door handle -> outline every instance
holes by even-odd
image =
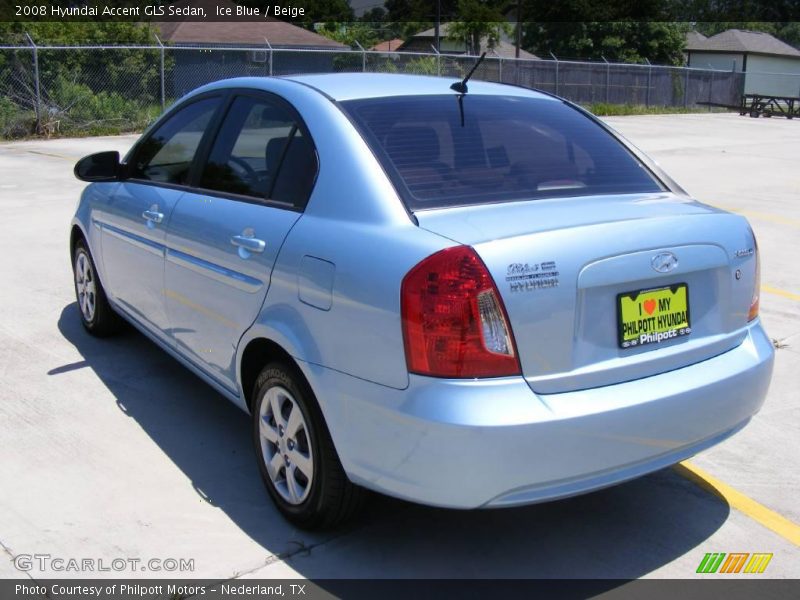
[[[163,221],[164,215],[156,210],[149,209],[142,212],[142,217],[146,220],[150,222],[159,224]]]
[[[266,247],[265,241],[256,238],[243,235],[236,235],[231,238],[231,243],[250,252],[262,253]]]

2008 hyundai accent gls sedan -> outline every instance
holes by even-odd
[[[538,502],[599,489],[671,465],[717,443],[744,426],[761,407],[771,376],[774,351],[758,319],[759,276],[757,243],[745,219],[690,199],[660,168],[590,114],[564,100],[528,89],[476,81],[452,87],[446,79],[396,75],[341,74],[228,80],[206,85],[180,100],[141,137],[122,162],[116,153],[93,154],[75,165],[78,177],[88,182],[72,224],[71,254],[81,320],[90,334],[109,335],[123,317],[251,416],[257,458],[268,492],[284,516],[304,527],[331,526],[354,513],[366,488],[417,502],[453,508],[502,507]]]

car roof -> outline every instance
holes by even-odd
[[[310,86],[338,101],[398,96],[448,94],[454,93],[450,88],[451,83],[460,80],[453,78],[416,75],[373,73],[336,73],[287,76],[283,78]],[[487,82],[475,79],[468,81],[468,94],[473,95],[494,95],[517,96],[552,100],[551,96],[524,87]]]

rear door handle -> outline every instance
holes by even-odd
[[[236,235],[231,238],[231,243],[250,252],[262,253],[266,247],[265,241],[256,238],[243,235]]]
[[[143,211],[142,216],[144,219],[150,222],[160,224],[163,220],[164,214],[155,210],[150,209]]]

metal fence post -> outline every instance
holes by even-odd
[[[690,71],[689,68],[685,68],[685,74],[684,97],[684,108],[688,108],[688,102],[689,82],[689,75]]]
[[[644,58],[648,65],[648,76],[647,80],[646,99],[646,106],[649,107],[650,105],[651,83],[652,81],[652,66],[648,58]]]
[[[436,56],[437,74],[438,77],[441,77],[441,70],[440,53],[434,45],[431,45],[431,47]]]
[[[269,65],[269,76],[273,76],[273,49],[270,43],[269,42],[267,37],[264,37],[265,41],[267,45],[269,53],[269,57],[268,61]]]
[[[362,45],[356,40],[354,40],[355,43],[361,51],[362,53],[362,72],[366,72],[366,51]]]
[[[159,45],[160,49],[160,88],[161,106],[162,112],[165,108],[165,51],[164,46],[156,33],[154,31],[154,36]]]
[[[606,64],[606,74],[605,97],[605,101],[607,105],[609,102],[610,80],[610,64],[605,57],[601,55],[601,57]]]
[[[503,81],[503,60],[502,56],[498,56],[499,64],[499,82],[502,83]]]
[[[26,31],[25,35],[28,41],[31,45],[33,49],[34,86],[35,92],[35,104],[34,109],[36,121],[36,128],[37,132],[41,130],[41,103],[40,82],[38,56],[38,49],[36,45],[29,34]]]
[[[709,86],[708,105],[708,111],[710,112],[712,111],[713,93],[714,73],[713,68],[710,72],[710,82]]]
[[[550,53],[551,57],[556,61],[555,74],[555,94],[558,95],[559,91],[559,61],[555,55],[551,52]]]

